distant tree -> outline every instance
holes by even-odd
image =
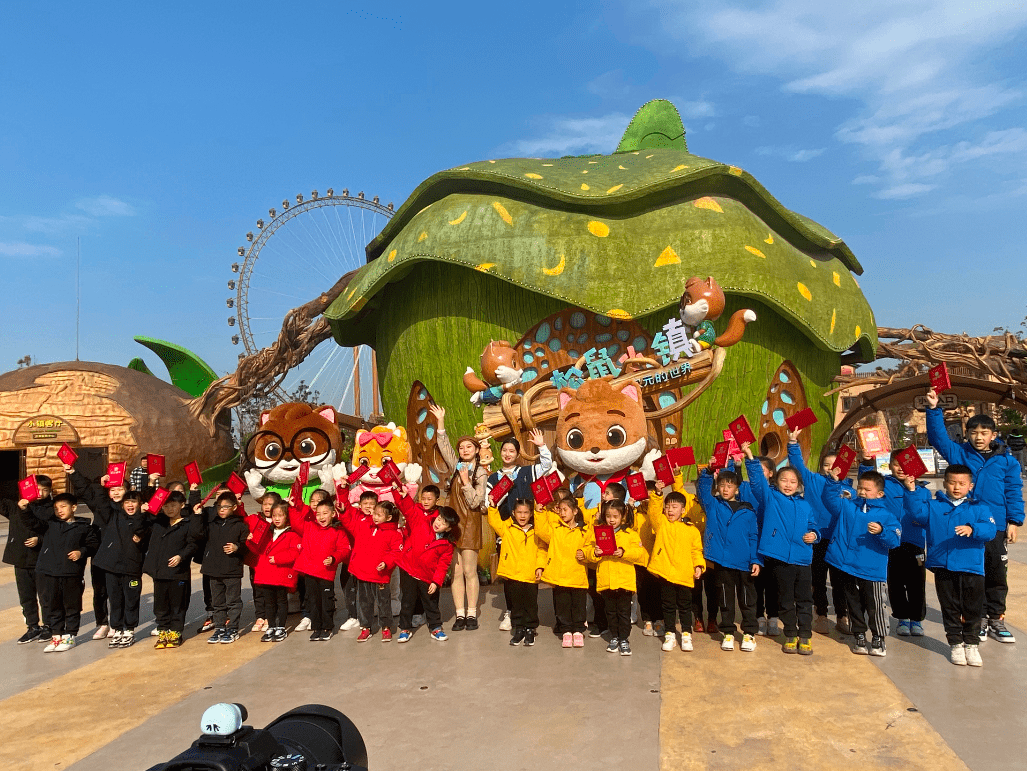
[[[17,361],[17,368],[30,367],[32,364],[32,357],[29,355],[27,355]]]
[[[248,440],[259,428],[261,414],[265,411],[272,409],[279,404],[297,402],[318,406],[320,399],[319,391],[311,389],[303,380],[294,389],[283,398],[275,391],[269,394],[255,395],[234,408],[235,418],[233,425],[233,434],[239,448],[244,451]]]

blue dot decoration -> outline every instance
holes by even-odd
[[[779,409],[773,410],[772,416],[775,423],[779,426],[783,426],[785,423],[785,416],[783,411]]]
[[[769,405],[767,401],[764,401],[761,408],[761,414],[765,416],[768,413]]]
[[[664,426],[665,432],[670,435],[676,435],[677,432],[675,426],[668,424]]]
[[[617,338],[623,342],[627,342],[630,337],[630,331],[626,329],[622,329],[617,332]]]
[[[577,311],[572,314],[570,318],[570,326],[575,329],[580,329],[584,327],[586,323],[586,317],[584,313],[580,311]]]
[[[605,327],[610,325],[611,321],[611,317],[599,314],[596,314],[594,318],[596,322],[600,325]]]
[[[648,346],[648,341],[644,337],[638,336],[632,341],[632,345],[636,351],[640,353],[644,351]]]
[[[422,400],[427,398],[428,394],[427,390],[425,388],[421,388],[418,394],[418,400]]]
[[[534,356],[530,353],[525,352],[522,356],[522,359],[525,364],[531,364],[534,360]]]
[[[658,397],[658,403],[661,409],[668,407],[676,401],[674,394],[670,392],[661,392]]]
[[[427,414],[427,408],[421,408],[417,415],[416,421],[419,424],[423,423],[426,418]]]
[[[612,340],[613,336],[611,333],[602,333],[604,334],[597,335],[595,339],[596,343],[604,344]]]
[[[535,341],[539,343],[544,343],[550,336],[551,332],[549,324],[543,321],[536,332]]]
[[[553,338],[548,341],[548,346],[551,351],[556,352],[561,349],[561,341],[557,338]]]
[[[783,402],[790,405],[795,404],[794,399],[790,393],[785,390],[781,390],[780,397]]]
[[[432,439],[435,433],[435,427],[431,425],[428,425],[425,430],[427,440],[428,439]]]
[[[537,370],[534,368],[526,368],[522,375],[522,382],[529,382],[537,377]]]
[[[779,378],[782,383],[790,383],[790,379],[787,374],[783,371],[779,373]]]
[[[562,318],[558,317],[553,321],[553,326],[556,331],[561,331],[563,327],[563,322]]]

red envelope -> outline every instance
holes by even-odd
[[[241,496],[248,488],[247,484],[236,472],[232,472],[225,485],[227,488],[237,496]]]
[[[366,465],[360,464],[348,475],[347,480],[348,484],[353,484],[370,471],[370,467]]]
[[[601,556],[611,556],[617,548],[614,528],[607,525],[594,525],[596,543],[596,547],[599,551]]]
[[[896,458],[902,470],[906,475],[915,479],[923,475],[927,472],[927,468],[914,445],[903,449],[897,454]]]
[[[272,536],[272,529],[270,524],[259,515],[252,523],[250,530],[253,537],[253,544],[257,553],[262,553],[269,543]]]
[[[307,461],[302,461],[298,472],[296,481],[298,481],[301,487],[306,485],[309,479],[310,469],[310,463]]]
[[[160,510],[171,494],[170,491],[163,488],[158,488],[148,502],[148,509],[151,514],[157,514]]]
[[[670,462],[664,455],[655,459],[653,464],[657,479],[667,486],[672,486],[674,482],[674,474]]]
[[[499,503],[513,486],[513,481],[509,476],[503,475],[501,479],[494,485],[490,492],[490,500],[494,506],[498,506]]]
[[[730,445],[729,441],[723,441],[716,444],[713,453],[713,457],[710,466],[714,469],[726,468]]]
[[[387,465],[383,465],[377,475],[380,480],[388,485],[399,483],[399,479],[394,474],[391,468]]]
[[[221,489],[222,485],[215,485],[207,495],[200,503],[201,507],[205,507],[212,497]]]
[[[19,494],[21,498],[30,502],[36,500],[41,496],[35,475],[31,475],[19,481]]]
[[[184,469],[188,484],[190,485],[195,484],[199,485],[202,484],[202,478],[199,466],[196,462],[191,462],[185,465]]]
[[[109,476],[107,487],[116,487],[124,485],[126,470],[126,463],[123,462],[119,463],[112,463],[108,465],[107,475]]]
[[[740,446],[745,443],[755,444],[756,438],[745,416],[741,415],[728,425],[735,439]]]
[[[932,388],[939,394],[952,388],[950,379],[946,363],[942,363],[928,370],[928,374]]]
[[[882,430],[878,427],[859,428],[857,433],[866,456],[875,456],[885,450],[882,438]]]
[[[784,419],[789,431],[794,431],[808,427],[818,422],[818,418],[812,409],[808,407]]]
[[[832,466],[833,469],[838,469],[839,473],[839,479],[844,479],[848,474],[857,456],[856,451],[847,445],[842,445],[838,450],[836,458]]]
[[[627,476],[625,482],[628,492],[633,500],[640,501],[648,500],[648,491],[644,476],[640,473],[636,472]]]
[[[57,456],[60,461],[65,465],[74,466],[74,465],[78,458],[77,453],[65,442],[58,451]]]
[[[396,463],[391,458],[384,461],[383,466],[388,469],[390,473],[395,480],[396,483],[401,483],[403,479],[403,473]]]
[[[555,492],[559,488],[562,483],[558,472],[554,470],[554,471],[544,477],[546,481],[547,486],[551,492]]]
[[[739,446],[735,439],[734,435],[730,429],[723,429],[722,434],[723,440],[728,443],[728,457],[737,457],[743,455]]]
[[[666,456],[673,468],[679,468],[685,466],[695,465],[695,459],[693,447],[681,447],[670,449],[666,452]]]
[[[544,506],[553,500],[552,494],[544,478],[533,481],[531,486],[535,502],[535,504]]]
[[[161,476],[164,476],[166,472],[166,467],[165,456],[157,454],[146,454],[147,466],[147,475],[157,474]]]
[[[297,478],[293,483],[290,490],[290,497],[294,506],[301,506],[304,502],[303,495],[304,487]]]

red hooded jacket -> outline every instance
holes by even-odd
[[[437,538],[432,523],[438,514],[435,510],[429,513],[405,496],[401,500],[400,506],[406,519],[405,533],[403,548],[396,560],[397,564],[411,576],[426,583],[434,583],[441,587],[451,563],[455,547],[453,542],[445,538]]]
[[[254,585],[284,586],[291,591],[296,591],[299,576],[295,564],[300,552],[301,536],[292,529],[287,529],[274,540],[273,536],[260,544],[254,540],[247,540],[247,550],[257,558],[255,569]],[[270,562],[270,557],[274,557],[274,563]],[[257,549],[261,549],[258,554]]]
[[[352,537],[353,547],[348,568],[350,574],[363,581],[381,584],[388,584],[398,556],[402,548],[403,536],[395,522],[387,522],[377,525],[370,516],[366,516],[358,509],[350,506],[341,516],[342,524]],[[385,562],[385,570],[380,572],[377,566]]]
[[[291,528],[301,535],[300,553],[294,565],[297,572],[317,578],[333,581],[338,566],[350,553],[349,542],[345,532],[333,524],[323,527],[316,521],[314,513],[309,506],[304,505],[302,509],[289,508]],[[324,566],[324,560],[329,557],[333,559],[329,566]]]

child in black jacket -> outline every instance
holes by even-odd
[[[153,517],[149,544],[143,566],[144,572],[151,576],[154,582],[154,610],[158,633],[155,649],[176,648],[181,645],[188,599],[191,589],[190,560],[196,550],[189,519],[181,517],[186,500],[182,492],[174,491],[158,512],[149,512]],[[148,511],[147,504],[143,504],[144,511]]]
[[[18,505],[12,500],[0,500],[0,515],[9,519],[8,538],[2,558],[3,562],[14,566],[15,576],[19,600],[28,630],[18,640],[19,644],[50,639],[49,629],[40,625],[40,620],[35,571],[37,557],[41,547],[41,536],[46,532],[46,525],[34,516],[28,524],[20,514]],[[36,481],[42,497],[28,505],[48,507],[52,512],[53,501],[50,497],[51,479],[37,474]]]
[[[232,643],[237,640],[242,607],[241,590],[243,571],[243,548],[249,535],[249,529],[244,519],[238,515],[239,501],[233,493],[227,491],[219,494],[214,507],[202,508],[198,504],[194,509],[195,516],[203,516],[207,529],[207,538],[202,564],[202,574],[211,578],[214,631],[207,643]]]

